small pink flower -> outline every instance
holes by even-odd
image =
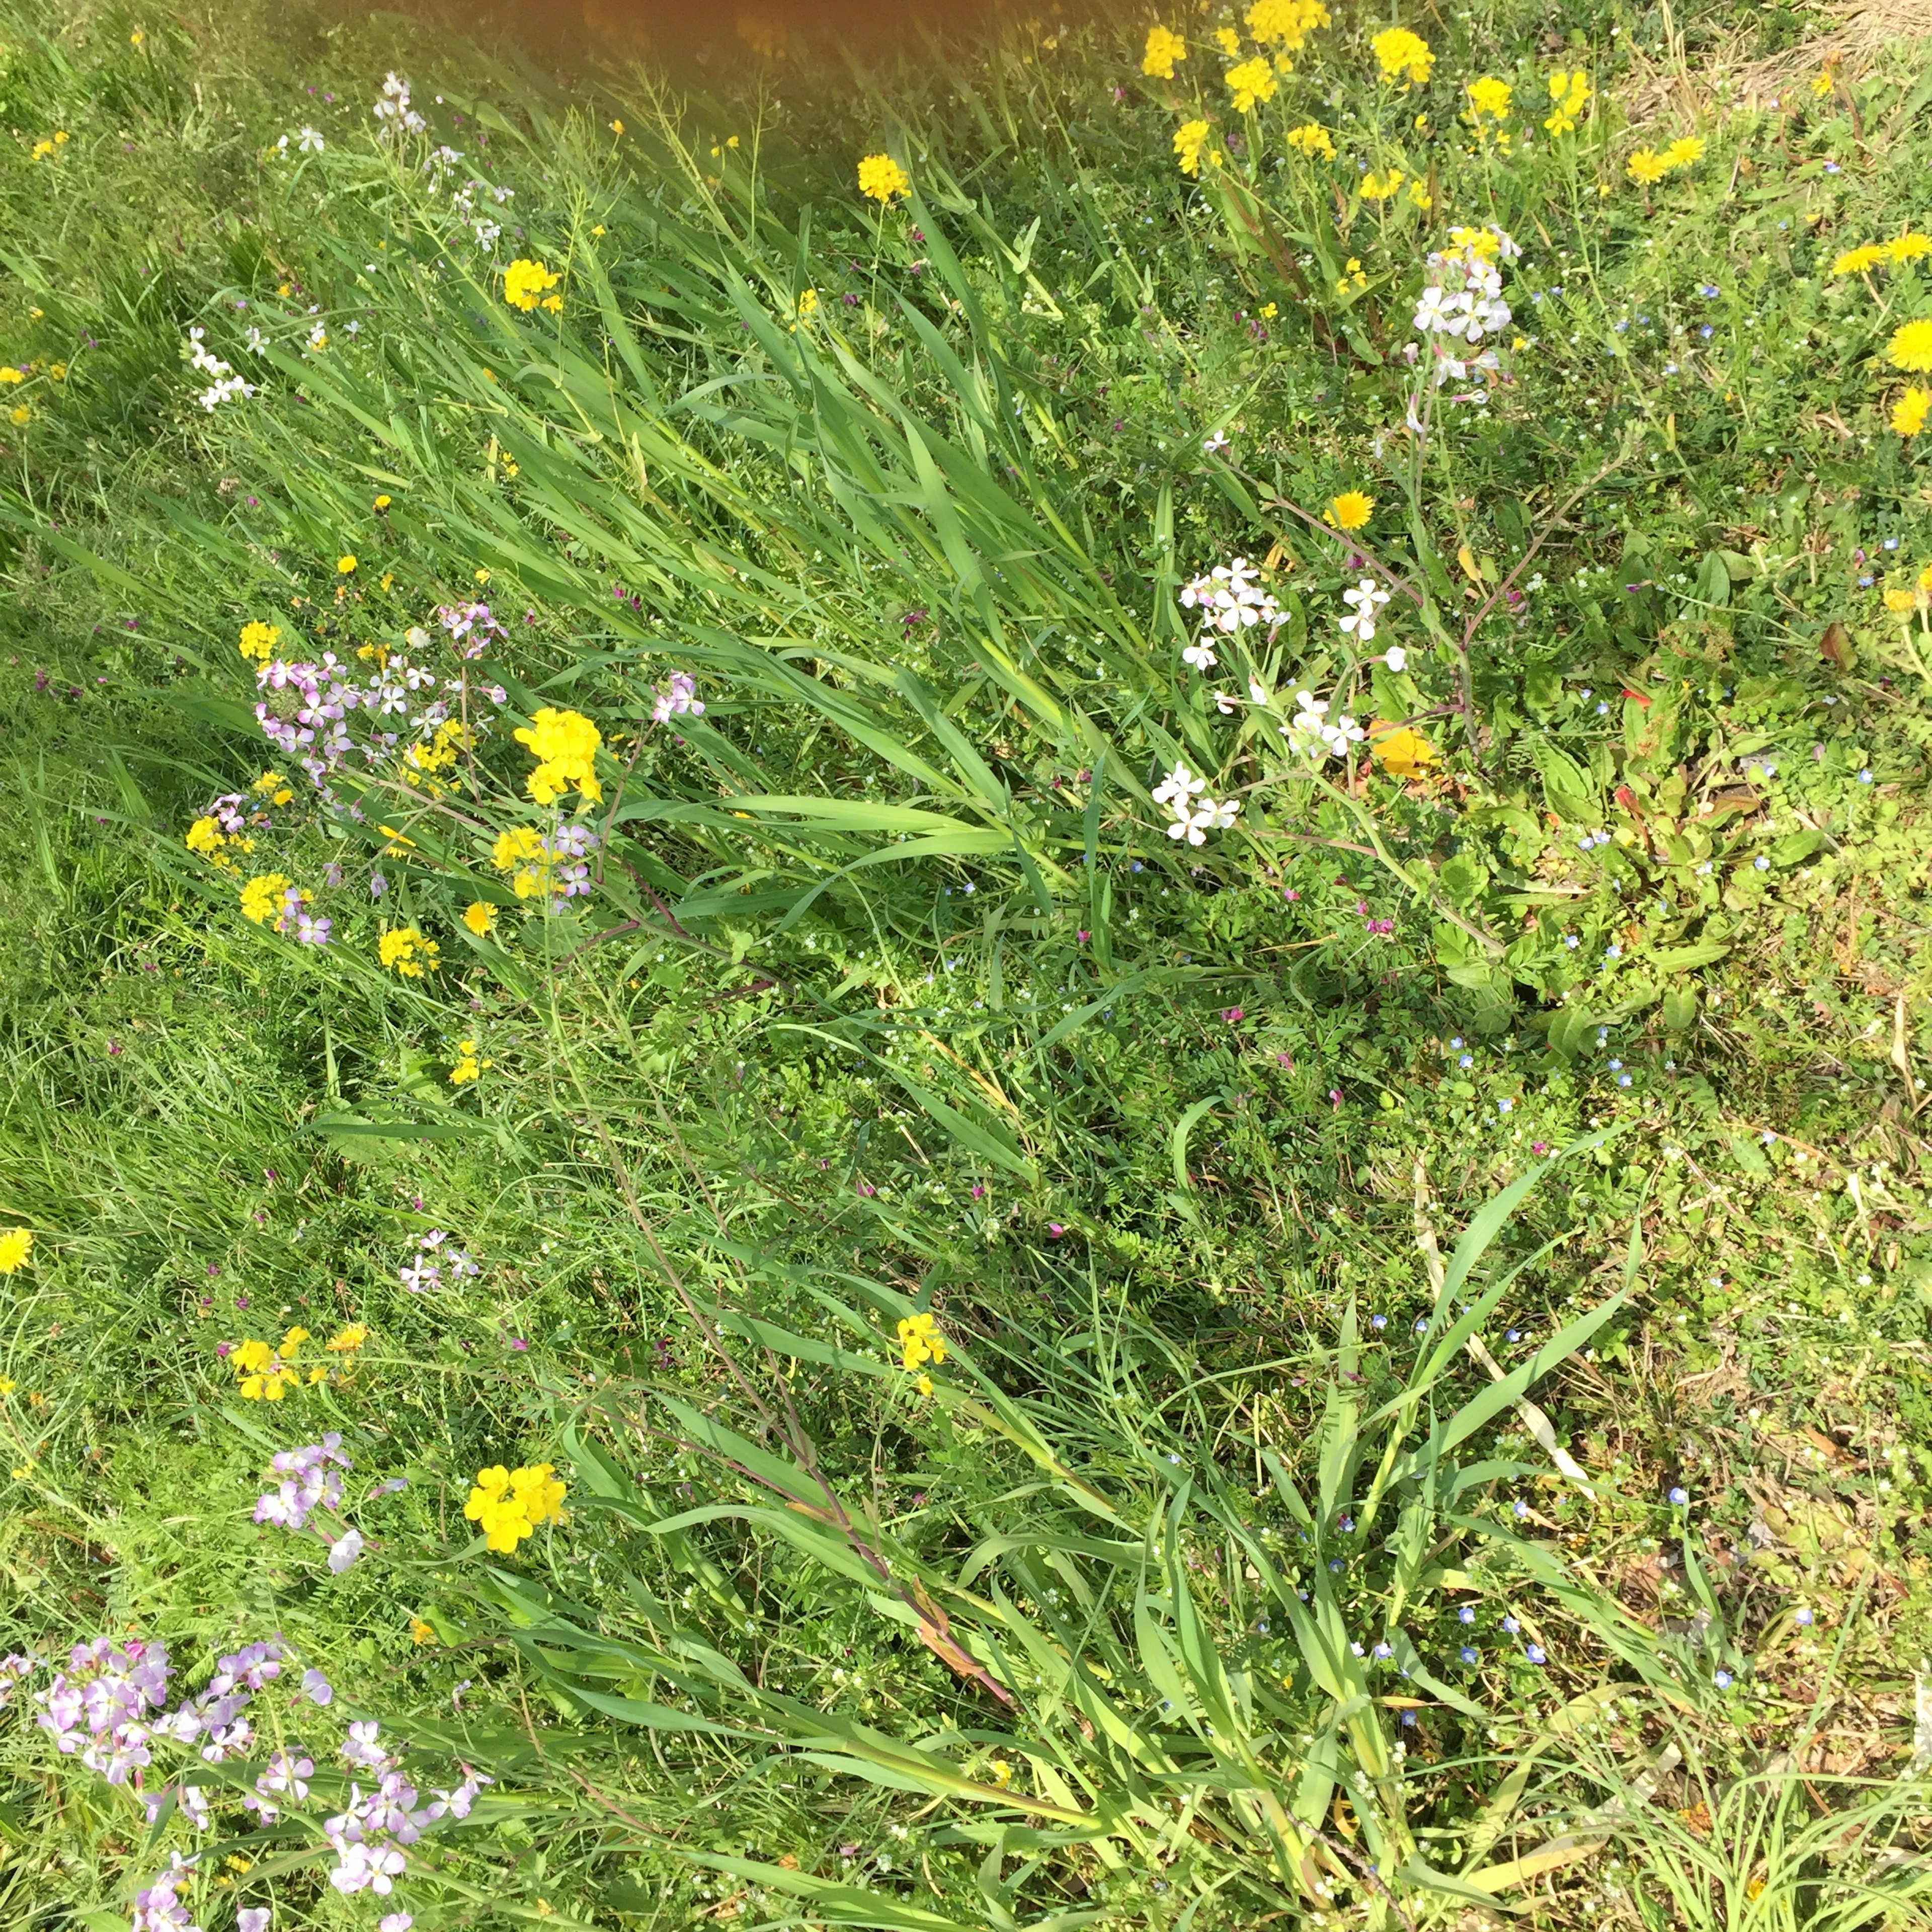
[[[1231,1024],[1237,1023],[1244,1017],[1244,1010],[1238,1005],[1221,1010],[1220,1016],[1223,1022]]]
[[[1063,1225],[1055,1222],[1050,1222],[1048,1225],[1048,1232],[1050,1237],[1057,1239],[1060,1238],[1065,1232]]]
[[[983,1185],[974,1183],[970,1190],[971,1198],[976,1200],[983,1198],[987,1191]]]
[[[1076,934],[1077,943],[1082,944],[1088,944],[1090,935],[1088,929],[1078,929]]]

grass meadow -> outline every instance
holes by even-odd
[[[1388,18],[1308,0],[999,21],[853,58],[751,11],[681,65],[615,41],[482,47],[394,14],[0,0],[0,1917],[38,1932],[842,1925],[910,1932],[1502,1927],[1892,1932],[1932,1919],[1932,235],[1922,232],[1932,64],[1910,23],[1804,8],[1478,6]]]

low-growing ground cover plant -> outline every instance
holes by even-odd
[[[1917,470],[1932,351],[1918,210],[1924,62],[1706,14],[1357,18],[1305,0],[1125,22],[1011,23],[856,68],[764,19],[684,75],[574,53],[563,77],[388,21],[148,20],[76,2],[0,30],[4,408],[7,1099],[0,1113],[7,1903],[44,1924],[860,1924],[1909,1925],[1926,1911],[1927,1624],[1924,797],[1932,546]]]

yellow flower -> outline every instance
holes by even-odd
[[[807,287],[798,298],[796,311],[800,318],[808,318],[816,312],[820,304],[818,292],[814,287]]]
[[[1373,498],[1361,490],[1348,490],[1335,496],[1328,506],[1330,521],[1336,527],[1349,532],[1361,529],[1368,524],[1374,506]]]
[[[1224,54],[1230,57],[1238,55],[1240,50],[1240,43],[1238,34],[1231,28],[1224,26],[1214,30],[1213,38]]]
[[[1003,1789],[1009,1786],[1012,1775],[1012,1767],[1010,1762],[996,1758],[991,1762],[990,1768],[995,1785]]]
[[[1290,52],[1299,51],[1313,29],[1330,24],[1329,8],[1319,0],[1255,0],[1245,16],[1246,24],[1258,46],[1280,45]]]
[[[1932,253],[1932,237],[1909,231],[1884,245],[1886,254],[1892,263],[1900,263],[1922,258]]]
[[[1893,333],[1886,348],[1887,358],[1894,367],[1911,374],[1932,373],[1932,318],[1920,318],[1906,323]]]
[[[1587,75],[1582,69],[1570,72],[1558,70],[1548,76],[1548,90],[1553,110],[1543,123],[1544,129],[1554,136],[1573,132],[1584,108],[1592,96]]]
[[[1456,225],[1450,230],[1449,236],[1452,251],[1459,251],[1468,258],[1479,258],[1486,261],[1493,261],[1498,255],[1499,244],[1496,235],[1487,229],[1474,229]]]
[[[1288,146],[1310,159],[1318,156],[1333,160],[1336,152],[1331,136],[1325,128],[1318,124],[1307,122],[1290,130],[1286,138]]]
[[[946,1345],[944,1337],[938,1333],[933,1316],[921,1312],[899,1321],[896,1330],[903,1353],[902,1366],[908,1371],[918,1370],[928,1361],[937,1364],[946,1360]]]
[[[1706,146],[1700,137],[1681,137],[1672,142],[1664,151],[1661,158],[1666,166],[1674,170],[1690,166],[1702,158]]]
[[[24,374],[20,368],[11,365],[0,366],[0,385],[17,385],[25,380]]]
[[[1912,613],[1917,608],[1918,598],[1916,593],[1909,587],[1889,586],[1882,592],[1883,601],[1887,609],[1896,614],[1904,615]]]
[[[463,916],[463,924],[478,938],[488,937],[493,930],[497,915],[497,908],[494,904],[478,900],[472,902],[466,909]]]
[[[1409,83],[1419,86],[1428,82],[1435,56],[1425,42],[1412,31],[1400,27],[1387,29],[1376,35],[1370,44],[1384,81],[1392,82],[1406,78]]]
[[[278,872],[251,878],[241,887],[240,909],[244,916],[259,926],[280,920],[291,880]]]
[[[508,1554],[544,1520],[562,1520],[562,1504],[567,1493],[565,1485],[554,1479],[554,1466],[547,1463],[509,1471],[498,1465],[479,1471],[465,1506],[464,1516],[482,1528],[488,1549]]]
[[[1428,191],[1424,182],[1419,178],[1412,178],[1408,185],[1408,194],[1409,200],[1420,209],[1426,212],[1433,207],[1433,197]]]
[[[129,36],[130,44],[138,48],[145,43],[145,34],[143,30],[137,27],[131,31]]]
[[[189,850],[205,856],[214,857],[226,842],[217,819],[206,814],[194,820],[184,836],[184,843]]]
[[[1346,261],[1343,274],[1337,280],[1337,293],[1346,293],[1364,289],[1366,286],[1366,278],[1360,260],[1351,257]]]
[[[1372,171],[1362,179],[1360,191],[1362,200],[1367,202],[1379,202],[1394,196],[1398,191],[1405,177],[1400,168],[1391,167],[1385,174]]]
[[[1832,266],[1832,274],[1864,274],[1885,262],[1888,258],[1888,250],[1885,244],[1864,244],[1838,254]]]
[[[326,1351],[340,1353],[351,1353],[360,1348],[367,1340],[370,1330],[365,1324],[352,1323],[346,1325],[324,1345]]]
[[[10,1376],[0,1376],[0,1396],[13,1394],[17,1387],[16,1381]]]
[[[309,1339],[308,1331],[298,1327],[289,1329],[278,1348],[254,1337],[246,1339],[232,1352],[228,1360],[239,1376],[239,1393],[246,1400],[278,1401],[283,1400],[287,1388],[299,1385],[300,1373],[291,1366],[302,1342]]]
[[[1627,162],[1627,171],[1632,181],[1648,186],[1661,179],[1669,170],[1669,164],[1658,154],[1647,149],[1638,149],[1630,156]]]
[[[915,1386],[920,1395],[929,1396],[933,1392],[933,1384],[929,1375],[920,1374],[916,1379]]]
[[[547,268],[542,260],[520,257],[512,262],[505,272],[504,298],[507,304],[526,313],[532,311],[545,292],[554,287],[561,278]]]
[[[448,1076],[451,1084],[460,1085],[475,1082],[480,1076],[480,1072],[494,1064],[489,1059],[478,1059],[476,1042],[473,1039],[459,1042],[458,1061]]]
[[[1369,748],[1372,759],[1390,776],[1406,779],[1419,778],[1436,761],[1437,755],[1431,744],[1411,726],[1395,726],[1378,719],[1371,724]]]
[[[1256,56],[1228,70],[1223,77],[1232,95],[1236,111],[1244,113],[1250,112],[1258,102],[1264,103],[1273,98],[1279,87],[1274,68],[1266,60]]]
[[[437,942],[423,935],[417,928],[410,926],[384,930],[379,940],[379,955],[382,965],[394,969],[400,976],[422,980],[428,971],[436,970],[440,964],[440,949]]]
[[[56,361],[49,364],[48,372],[52,379],[56,381],[64,381],[68,374],[68,365],[63,362]]]
[[[10,1274],[18,1270],[29,1259],[34,1237],[30,1229],[16,1227],[0,1234],[0,1274]]]
[[[595,756],[602,740],[596,724],[580,714],[545,707],[536,712],[531,727],[518,728],[513,734],[515,740],[527,747],[538,762],[526,782],[530,796],[539,805],[549,806],[565,792],[574,788],[586,802],[598,802],[603,796],[594,770]]]
[[[890,154],[881,153],[866,156],[858,163],[857,184],[862,195],[887,206],[895,196],[908,194],[911,183],[905,170]]]
[[[1511,104],[1512,90],[1509,84],[1495,78],[1485,77],[1467,84],[1471,116],[1485,116],[1499,121],[1508,114]]]
[[[22,425],[31,420],[32,411],[28,405],[22,404],[15,406],[10,412],[10,420],[16,425]]]
[[[1141,71],[1146,76],[1172,81],[1175,64],[1187,58],[1186,44],[1180,35],[1158,24],[1148,30]]]
[[[1202,153],[1209,133],[1209,123],[1204,120],[1193,120],[1184,123],[1175,131],[1172,146],[1182,172],[1188,176],[1198,176]]]
[[[1897,434],[1908,439],[1917,436],[1924,428],[1929,413],[1932,413],[1932,390],[1916,385],[1909,387],[1893,405],[1889,424]]]
[[[430,1623],[418,1616],[412,1616],[410,1622],[410,1631],[412,1641],[416,1646],[434,1646],[438,1641],[434,1628]]]
[[[385,511],[391,506],[392,499],[387,494],[380,494],[374,500],[373,507],[379,512]]]
[[[358,559],[352,554],[345,554],[338,557],[336,567],[339,574],[346,576],[352,573],[358,568]]]

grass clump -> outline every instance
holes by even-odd
[[[1924,767],[1932,556],[1916,472],[1926,259],[1907,208],[1925,83],[1910,49],[1740,96],[1692,63],[1737,23],[1618,17],[1594,44],[1513,8],[1402,26],[1264,4],[1157,30],[1017,26],[860,74],[754,22],[734,86],[695,92],[646,68],[560,80],[385,24],[152,26],[86,7],[8,27],[7,482],[5,1219],[9,1898],[25,1924],[622,1924],[706,1917],[920,1929],[1050,1922],[1905,1926],[1924,1911],[1927,1465]]]

